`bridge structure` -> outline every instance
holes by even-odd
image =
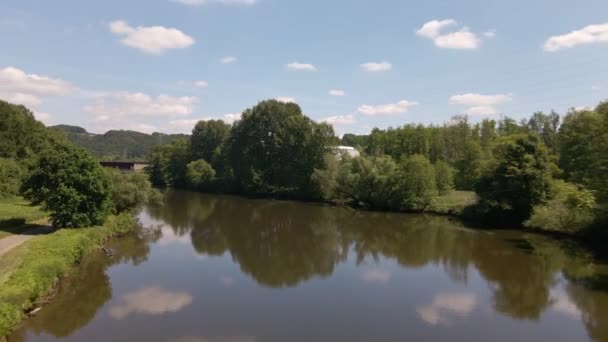
[[[146,162],[132,161],[101,161],[100,164],[102,167],[116,168],[124,172],[143,172],[145,168],[151,164]]]

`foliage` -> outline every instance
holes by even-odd
[[[436,184],[437,189],[442,196],[454,189],[454,176],[455,170],[449,164],[444,161],[439,160],[434,165]]]
[[[221,120],[210,120],[208,121],[199,121],[193,129],[190,141],[193,159],[202,159],[211,163],[214,164],[221,154],[221,148],[224,142],[227,138],[230,131],[230,126]]]
[[[53,130],[63,132],[69,141],[83,148],[95,156],[103,160],[143,160],[155,147],[168,144],[178,139],[183,139],[189,136],[182,134],[173,134],[169,135],[160,133],[147,134],[139,132],[124,130],[112,130],[102,134],[93,134],[88,132],[83,128],[76,126],[58,125],[51,127]]]
[[[558,179],[551,184],[551,199],[545,204],[534,207],[533,213],[528,221],[525,222],[526,226],[543,230],[560,232],[565,233],[576,233],[590,226],[594,220],[594,212],[596,205],[594,196],[591,192],[575,185]]]
[[[51,221],[55,227],[85,227],[102,224],[109,211],[111,204],[109,200],[109,184],[107,176],[97,161],[82,149],[65,144],[55,144],[39,156],[31,171],[30,175],[25,180],[22,188],[24,197],[36,205],[42,204],[44,209],[50,212]]]
[[[187,166],[187,176],[190,184],[194,189],[203,190],[210,185],[213,181],[216,173],[212,166],[203,159],[201,159],[191,162]]]
[[[236,122],[227,141],[228,162],[234,174],[234,181],[241,192],[251,194],[284,195],[299,197],[311,197],[313,190],[311,179],[314,169],[322,166],[325,152],[334,135],[333,130],[330,125],[316,123],[304,115],[299,106],[293,103],[283,103],[273,100],[261,102],[243,113],[242,119]]]
[[[129,172],[125,173],[115,169],[110,168],[105,170],[108,176],[110,185],[109,190],[109,195],[113,208],[113,213],[118,213],[139,208],[143,205],[149,202],[155,198],[157,190],[153,189],[149,180],[145,174]]]
[[[415,210],[420,210],[426,208],[429,204],[433,197],[438,195],[437,191],[436,178],[435,172],[433,166],[427,158],[421,155],[413,155],[406,159],[403,166],[402,186],[404,191],[403,204],[406,209]]]
[[[22,160],[33,157],[47,146],[50,140],[54,139],[53,135],[48,132],[43,124],[35,120],[33,113],[23,106],[11,104],[7,102],[0,100],[0,158],[11,158],[17,160]]]
[[[560,159],[559,164],[564,173],[566,179],[571,182],[582,184],[594,191],[597,198],[602,202],[608,201],[608,157],[608,112],[606,102],[599,104],[595,111],[573,111],[567,114],[559,133]]]
[[[18,192],[21,185],[22,178],[24,177],[25,172],[24,168],[17,160],[10,158],[0,158],[0,198],[5,198],[15,196]]]
[[[29,242],[28,250],[20,265],[0,288],[0,336],[6,336],[19,322],[23,316],[23,312],[33,306],[56,285],[57,279],[65,276],[82,257],[96,248],[105,240],[113,236],[124,234],[135,229],[138,225],[136,220],[131,214],[123,214],[115,217],[111,217],[103,227],[74,230],[60,230],[52,234],[41,236]]]
[[[517,134],[511,136],[503,137],[498,140],[493,151],[494,159],[490,164],[476,187],[476,191],[480,198],[480,204],[487,209],[497,222],[520,224],[529,218],[534,206],[544,204],[548,197],[553,168],[548,150],[536,135],[526,134]]]

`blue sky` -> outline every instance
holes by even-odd
[[[122,0],[89,1],[69,0],[3,0],[0,6],[0,98],[26,104],[47,124],[75,124],[97,133],[112,129],[131,129],[143,131],[189,132],[197,119],[217,118],[233,121],[241,111],[268,97],[296,101],[310,118],[332,122],[338,132],[366,133],[374,127],[398,126],[407,123],[445,123],[452,115],[467,113],[473,121],[505,114],[518,119],[538,110],[563,112],[572,107],[593,106],[608,96],[608,0],[449,1],[361,0]]]

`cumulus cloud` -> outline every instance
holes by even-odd
[[[293,62],[288,64],[287,63],[287,68],[291,70],[311,71],[317,71],[317,67],[311,64],[295,62]]]
[[[95,115],[97,117],[103,116],[110,117],[126,117],[130,116],[153,117],[175,117],[191,115],[196,105],[199,101],[197,97],[189,96],[176,97],[164,94],[154,97],[144,93],[119,92],[104,96],[97,100],[95,104],[91,105],[85,107],[85,111]]]
[[[325,122],[332,125],[348,125],[356,123],[356,119],[355,119],[354,115],[350,114],[347,115],[333,116],[321,119],[320,122]]]
[[[433,20],[426,23],[419,29],[415,32],[418,36],[431,39],[437,47],[452,49],[477,49],[481,43],[481,39],[474,33],[470,31],[468,27],[464,26],[457,30],[453,30],[450,32],[444,32],[449,28],[453,28],[459,25],[458,22],[453,19],[446,19],[444,20]],[[488,30],[487,34],[493,37],[496,35]]]
[[[418,105],[418,102],[405,100],[401,100],[400,102],[394,103],[378,105],[363,105],[358,108],[358,112],[362,114],[371,116],[392,115],[398,114],[405,113],[412,107]]]
[[[276,97],[275,100],[280,102],[287,103],[295,103],[295,98],[291,97],[284,96],[280,97]]]
[[[476,93],[465,93],[467,94],[455,95],[449,98],[451,104],[466,106],[469,107],[464,111],[468,114],[476,116],[484,116],[495,115],[498,111],[496,107],[498,105],[512,100],[512,96],[509,94],[502,94],[484,95]]]
[[[13,103],[23,105],[29,108],[34,114],[37,119],[48,124],[50,118],[50,114],[42,111],[38,108],[43,102],[45,98],[56,96],[66,96],[74,93],[79,89],[68,82],[58,78],[53,78],[48,76],[33,74],[29,74],[22,70],[15,67],[10,66],[0,69],[0,99]]]
[[[477,301],[475,295],[468,293],[445,293],[435,296],[431,304],[420,307],[416,310],[422,320],[432,325],[449,325],[452,318],[455,317],[463,317],[469,315],[475,308]]]
[[[185,292],[177,292],[165,290],[157,287],[150,287],[126,294],[119,303],[111,307],[109,313],[111,317],[118,320],[122,320],[132,314],[161,315],[167,313],[174,313],[191,304],[193,299],[191,295]]]
[[[220,59],[220,62],[223,64],[231,64],[236,62],[237,60],[237,58],[232,56],[227,56]]]
[[[608,23],[589,25],[581,29],[572,31],[566,34],[549,37],[543,47],[546,52],[555,52],[563,49],[570,48],[580,45],[599,43],[608,43]]]
[[[392,64],[388,62],[384,61],[382,62],[372,62],[364,63],[360,65],[362,69],[368,72],[383,72],[388,71],[392,69]]]
[[[161,26],[155,26],[145,27],[141,26],[135,27],[130,26],[126,21],[114,21],[109,24],[110,31],[114,34],[123,37],[120,42],[124,45],[138,49],[146,53],[153,54],[161,54],[166,51],[172,49],[181,49],[186,48],[194,44],[195,40],[183,32],[175,28],[169,28]]]
[[[223,119],[225,123],[231,124],[236,121],[240,119],[242,114],[240,113],[228,113],[223,115]]]
[[[255,5],[257,2],[257,0],[169,0],[172,2],[180,3],[184,5],[193,6],[199,6],[211,4],[234,5]]]
[[[65,81],[57,78],[52,78],[48,76],[33,74],[28,74],[22,70],[14,67],[11,66],[0,69],[0,92],[12,93],[15,94],[19,93],[28,95],[47,96],[62,96],[72,94],[77,88]]]
[[[329,95],[332,96],[339,96],[337,97],[345,96],[346,94],[344,90],[339,90],[333,89],[329,91]]]

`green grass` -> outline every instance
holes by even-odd
[[[434,198],[429,206],[425,211],[438,214],[447,215],[460,215],[465,207],[477,203],[478,199],[476,194],[471,191],[457,191],[455,190],[441,196]]]
[[[13,197],[11,198],[4,198],[0,199],[0,238],[17,233],[24,228],[25,223],[28,223],[44,219],[49,215],[39,207],[30,205],[30,203],[22,198],[18,197]]]
[[[3,268],[0,272],[11,271],[10,275],[0,286],[0,337],[8,335],[19,323],[24,316],[25,311],[35,306],[47,296],[61,278],[67,275],[83,256],[99,247],[102,242],[110,237],[124,234],[132,230],[137,226],[137,222],[131,213],[110,217],[104,226],[100,227],[76,229],[63,229],[48,235],[41,235],[10,251],[3,258]]]

